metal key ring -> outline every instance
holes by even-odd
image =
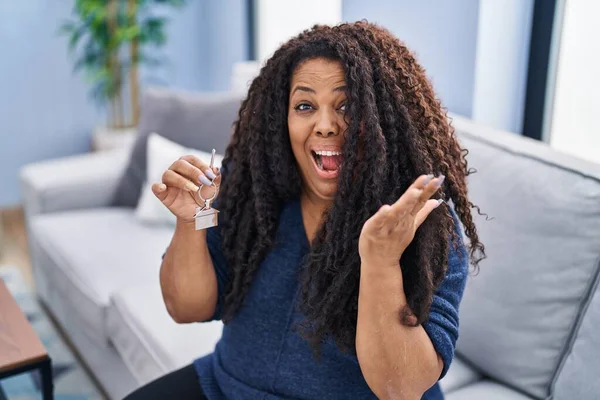
[[[202,188],[206,185],[202,184],[201,184],[197,192],[198,193],[198,197],[204,202],[204,205],[198,204],[202,207],[205,207],[208,201],[208,205],[217,195],[219,187],[218,185],[212,185],[215,189],[213,194],[212,196],[208,198],[204,198],[201,193]]]

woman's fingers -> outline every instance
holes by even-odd
[[[206,185],[210,185],[211,181],[202,171],[200,165],[200,168],[190,162],[182,157],[176,161],[171,165],[169,169],[174,171],[186,178],[192,182],[196,185],[204,184]]]
[[[175,188],[188,192],[198,204],[203,199],[214,199],[218,191],[218,186],[221,181],[221,177],[218,168],[209,168],[209,165],[204,162],[197,157],[192,155],[185,155],[177,160],[163,173],[160,183],[153,183],[152,190],[156,197],[164,203],[165,201],[169,202],[169,193],[174,194],[179,193],[168,189]]]
[[[379,211],[386,210],[377,219],[377,223],[382,227],[388,224],[390,228],[396,228],[405,217],[409,214],[415,218],[421,210],[425,207],[430,198],[440,187],[444,180],[443,174],[435,178],[433,175],[421,175],[405,192],[396,202],[389,206],[384,206]],[[427,215],[434,209],[428,209]],[[434,201],[437,205],[437,200]]]
[[[182,160],[186,161],[197,168],[202,172],[207,170],[208,168],[208,164],[207,164],[197,157],[193,155],[184,155],[178,160]]]
[[[396,228],[399,224],[409,213],[413,209],[415,204],[419,201],[422,191],[422,190],[412,185],[396,202],[391,205],[383,205],[373,217],[373,222],[375,226],[381,229],[387,228],[390,231]]]
[[[152,190],[155,195],[159,200],[163,201],[167,198],[168,194],[167,187],[164,183],[154,183],[152,186]]]
[[[163,174],[162,179],[162,183],[170,187],[174,187],[196,193],[199,189],[199,188],[195,183],[171,169],[167,169]]]
[[[417,227],[420,226],[425,219],[442,201],[430,198],[439,188],[442,184],[445,178],[443,175],[436,177],[432,175],[421,175],[405,192],[396,202],[391,205],[383,205],[372,218],[372,222],[376,227],[381,228],[387,227],[391,229],[398,228],[401,222],[408,216],[410,216],[409,220],[414,221]]]
[[[391,206],[393,215],[399,218],[405,214],[411,212],[420,201],[424,193],[424,189],[429,181],[431,181],[432,175],[422,175],[413,182],[413,183],[397,201]]]
[[[422,224],[432,211],[444,202],[443,200],[431,199],[426,201],[424,205],[415,216],[415,227],[418,228]]]
[[[372,218],[372,222],[375,227],[382,229],[386,227],[391,230],[397,227],[399,223],[415,206],[415,205],[420,199],[427,176],[423,175],[416,180],[395,203],[388,205],[383,205]]]
[[[187,155],[180,158],[180,160],[186,161],[186,162],[195,167],[198,171],[194,171],[195,176],[198,182],[206,185],[210,185],[214,182],[215,185],[220,185],[221,177],[218,168],[214,167],[211,169],[208,164],[207,164],[194,155]]]
[[[411,211],[411,215],[416,216],[425,205],[426,203],[431,197],[439,188],[445,180],[445,176],[440,174],[437,178],[432,175],[426,175],[426,178],[421,182],[422,186],[422,191],[421,195],[419,199],[416,203]]]

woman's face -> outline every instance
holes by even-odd
[[[337,178],[342,159],[341,150],[347,125],[344,118],[346,106],[345,83],[344,70],[339,62],[320,58],[308,60],[299,65],[294,72],[291,81],[289,98],[288,127],[292,149],[298,165],[303,180],[304,190],[324,200],[333,200],[337,187]]]

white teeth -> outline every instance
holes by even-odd
[[[316,154],[322,156],[337,156],[341,155],[341,152],[331,151],[315,151]]]

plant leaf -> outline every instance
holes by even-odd
[[[73,16],[59,27],[58,32],[68,37],[68,47],[71,52],[77,51],[77,57],[74,61],[73,71],[82,71],[85,78],[91,84],[90,93],[96,100],[105,101],[118,94],[122,87],[126,72],[135,65],[142,64],[152,67],[163,65],[162,57],[151,55],[148,49],[162,46],[167,42],[167,36],[165,30],[168,20],[153,14],[152,9],[158,6],[181,7],[187,4],[188,0],[135,0],[135,14],[131,14],[130,2],[123,0],[117,0],[114,19],[109,20],[108,0],[74,0]],[[121,50],[135,42],[138,48],[134,55]]]

